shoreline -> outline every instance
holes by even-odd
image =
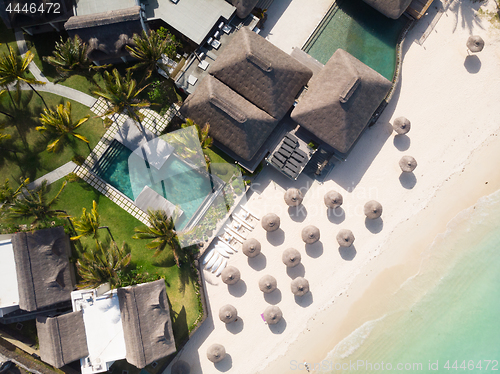
[[[322,362],[336,345],[364,324],[381,318],[391,310],[387,306],[392,295],[399,290],[404,283],[419,272],[422,261],[422,257],[440,235],[445,233],[450,222],[461,213],[474,206],[482,198],[500,190],[500,173],[494,174],[496,170],[494,164],[489,168],[484,167],[490,159],[500,159],[500,130],[493,134],[477,149],[472,153],[463,169],[450,176],[437,191],[427,206],[414,216],[399,224],[392,233],[381,254],[372,259],[361,271],[345,293],[336,298],[333,303],[318,312],[313,319],[308,322],[307,329],[301,333],[297,341],[290,344],[285,355],[277,358],[258,374],[269,374],[281,372],[286,368],[290,368],[290,361],[317,363]],[[325,329],[333,332],[331,336],[325,336]]]

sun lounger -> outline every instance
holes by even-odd
[[[214,254],[210,260],[208,262],[205,267],[205,269],[209,270],[214,264],[220,256],[219,257],[218,253],[214,252]]]
[[[294,172],[295,172],[295,173],[299,171],[299,166],[291,162],[291,160],[288,160],[286,164],[285,163],[285,168],[289,168],[290,169]]]
[[[223,247],[215,245],[217,246],[214,247],[215,249],[218,253],[219,254],[224,257],[229,258],[229,254]]]
[[[288,133],[284,136],[290,140],[295,141],[293,142],[298,142],[297,136],[296,138],[294,135]]]
[[[220,276],[220,275],[223,270],[227,265],[228,260],[226,259],[224,259],[221,264],[218,268],[216,272],[215,271],[215,276]]]
[[[244,240],[246,237],[239,231],[237,231],[233,228],[229,226],[226,226],[225,231],[226,229],[228,233],[232,235],[236,238],[238,237]]]
[[[260,220],[260,218],[248,209],[246,206],[242,205],[241,204],[241,208],[246,212],[256,219],[259,220]]]
[[[290,157],[292,153],[292,152],[287,150],[283,148],[279,148],[277,153],[282,155],[286,158]]]
[[[228,255],[231,255],[235,253],[230,247],[223,244],[222,241],[219,240],[215,246],[218,250],[222,251]]]
[[[294,148],[284,143],[283,143],[281,147],[279,148],[282,149],[289,151],[291,154],[294,150]]]
[[[296,179],[299,173],[292,170],[287,166],[286,166],[282,169],[284,173],[294,179]]]
[[[296,151],[295,151],[291,154],[291,158],[292,158],[298,161],[298,162],[303,163],[306,159],[306,157]]]
[[[211,249],[205,256],[203,261],[202,264],[204,265],[213,257],[214,253],[214,249]]]
[[[271,163],[276,167],[279,169],[280,169],[284,166],[284,162],[280,161],[273,156],[272,160],[271,158]]]
[[[219,244],[220,244],[228,248],[228,250],[233,251],[231,252],[236,253],[239,251],[236,249],[228,243],[226,241],[220,240],[219,239]]]
[[[291,140],[285,137],[283,140],[283,143],[293,148],[296,148],[297,147],[298,143]]]
[[[275,158],[279,161],[283,163],[287,161],[286,160],[287,158],[283,155],[279,153],[275,153],[273,156],[273,158]]]
[[[288,162],[284,165],[290,165],[290,164],[297,168],[298,170],[301,166],[301,164],[296,160],[292,158],[290,158],[286,161]]]
[[[232,214],[233,220],[235,220],[242,224],[243,225],[248,229],[250,230],[254,229],[254,226],[247,222],[237,215],[236,214]]]
[[[214,272],[215,272],[215,271],[222,263],[224,259],[222,256],[219,256],[216,262],[213,264],[212,269],[211,271]]]

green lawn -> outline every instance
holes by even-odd
[[[39,125],[39,116],[44,107],[39,97],[30,91],[23,91],[23,98],[31,99],[27,105],[17,111],[13,110],[8,95],[4,95],[0,101],[0,106],[2,110],[14,115],[17,119],[17,126],[11,118],[0,114],[0,122],[8,126],[5,132],[11,135],[11,139],[2,143],[1,147],[6,149],[0,149],[0,184],[7,178],[13,182],[18,182],[20,177],[29,177],[32,181],[64,164],[77,155],[85,158],[90,153],[89,148],[85,142],[74,140],[59,153],[50,153],[45,150],[50,138],[34,129]],[[69,100],[71,102],[73,119],[78,119],[91,114],[90,119],[79,128],[79,132],[88,138],[91,149],[95,146],[105,132],[103,121],[99,118],[95,118],[94,114],[90,112],[89,108],[79,103]],[[68,100],[53,94],[40,92],[50,108]],[[16,153],[6,150],[7,149],[14,150]],[[24,137],[27,142],[22,142]]]
[[[82,181],[68,183],[61,195],[56,207],[58,209],[62,209],[72,216],[80,217],[83,206],[89,211],[92,207],[92,201],[95,200],[98,204],[98,208],[101,218],[101,225],[109,226],[112,234],[118,244],[127,243],[131,250],[133,266],[142,267],[142,271],[152,274],[157,274],[165,278],[167,285],[167,291],[171,306],[175,339],[178,344],[188,338],[189,331],[193,328],[201,312],[196,284],[197,279],[188,266],[184,265],[180,269],[176,266],[169,248],[156,258],[152,257],[154,251],[144,248],[148,241],[144,240],[135,240],[131,238],[134,232],[134,228],[143,225],[138,220],[87,184]],[[61,180],[51,185],[51,193],[55,194],[64,182]],[[92,239],[82,238],[83,245],[93,245]],[[103,239],[108,235],[103,229],[101,235]]]

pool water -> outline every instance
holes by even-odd
[[[177,230],[184,228],[195,214],[206,198],[212,191],[212,184],[210,179],[172,154],[162,167],[158,170],[153,167],[147,168],[145,161],[127,148],[114,140],[109,148],[93,169],[98,176],[134,201],[145,186],[149,186],[159,194],[182,209],[184,213],[176,225]]]
[[[304,46],[303,50],[324,65],[338,48],[342,48],[392,82],[396,64],[396,48],[399,36],[409,21],[403,14],[399,19],[395,20],[388,18],[361,0],[337,0],[311,37]]]

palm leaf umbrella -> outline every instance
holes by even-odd
[[[372,219],[376,219],[380,217],[382,213],[383,209],[381,204],[374,200],[370,200],[372,201],[367,202],[364,207],[364,212],[367,218]]]
[[[235,307],[229,304],[226,305],[220,308],[219,313],[219,317],[221,321],[227,324],[234,322],[237,318],[237,311]]]
[[[297,206],[301,204],[303,200],[303,196],[300,190],[299,190],[295,188],[289,188],[285,193],[284,198],[287,205],[293,207]]]
[[[237,283],[240,279],[241,275],[239,270],[236,267],[232,266],[227,266],[221,273],[221,278],[224,283],[230,285]]]
[[[483,50],[485,44],[484,40],[479,36],[475,35],[469,37],[466,44],[468,49],[472,52],[479,52]]]
[[[171,374],[190,374],[190,367],[188,363],[182,360],[177,360],[173,365],[171,369]]]
[[[288,267],[294,267],[300,264],[301,260],[301,255],[299,251],[293,248],[288,248],[283,252],[282,256],[282,260],[284,264]]]
[[[399,162],[400,169],[404,172],[413,172],[414,170],[417,166],[417,161],[411,156],[405,155],[407,156],[403,156]]]
[[[219,362],[224,359],[226,355],[226,351],[224,347],[220,344],[213,344],[208,348],[207,353],[207,357],[211,362],[215,363]]]
[[[394,120],[393,126],[392,124],[394,130],[398,135],[402,135],[407,133],[410,131],[411,125],[410,121],[407,118],[403,117],[399,117]]]
[[[276,278],[270,275],[264,275],[259,281],[259,287],[262,292],[266,293],[270,293],[274,291],[277,287],[277,283]]]
[[[335,209],[341,206],[343,202],[343,198],[341,194],[336,191],[332,190],[331,190],[324,195],[324,202],[327,207],[331,209]]]
[[[264,318],[269,325],[273,325],[278,323],[282,318],[282,313],[279,307],[275,306],[270,306],[265,309],[264,313]]]
[[[340,230],[336,237],[338,244],[343,247],[348,247],[352,245],[355,239],[355,238],[351,230],[343,229],[341,230]]]
[[[268,213],[262,218],[261,223],[262,226],[266,231],[271,232],[278,230],[280,226],[280,219],[276,214],[272,213]]]
[[[298,296],[302,296],[308,292],[309,292],[309,283],[305,278],[301,277],[296,277],[291,283],[291,290],[294,295]]]
[[[261,245],[259,241],[257,239],[253,238],[249,238],[244,241],[242,245],[242,252],[250,258],[252,258],[260,254],[261,250]]]
[[[320,233],[319,229],[315,226],[311,225],[305,227],[302,231],[302,240],[307,244],[312,244],[316,242],[320,239]]]

